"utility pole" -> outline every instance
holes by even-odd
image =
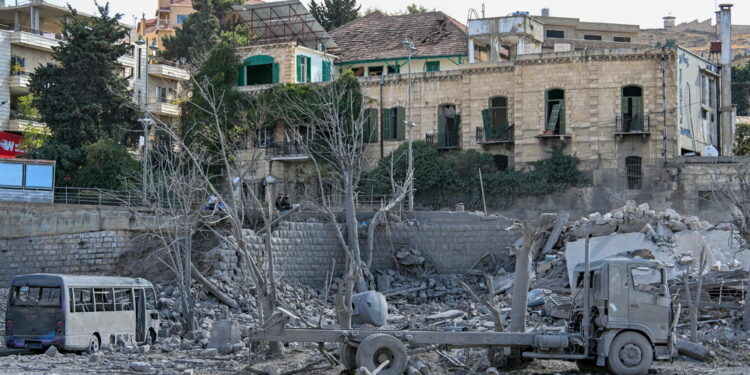
[[[142,201],[147,202],[147,191],[146,187],[148,174],[147,175],[148,167],[148,154],[149,150],[148,146],[149,126],[152,122],[148,108],[148,82],[149,78],[148,74],[149,58],[149,50],[154,50],[158,49],[154,40],[152,44],[146,48],[145,64],[144,93],[144,117],[140,121],[143,125],[144,134],[143,135],[142,171]],[[148,44],[139,34],[138,40],[134,43],[140,47]]]
[[[409,212],[414,212],[414,175],[413,171],[412,132],[413,125],[412,118],[412,87],[411,60],[412,54],[416,49],[412,41],[407,36],[401,43],[406,47],[408,54],[408,108],[407,123],[408,129],[407,133],[408,141],[408,160],[407,175],[409,175],[408,188],[408,198]]]

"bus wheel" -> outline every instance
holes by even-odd
[[[145,345],[153,346],[156,342],[157,337],[156,332],[152,329],[150,329],[146,339]]]
[[[87,352],[90,353],[94,353],[99,351],[100,349],[100,342],[98,337],[96,334],[92,335],[89,341]]]

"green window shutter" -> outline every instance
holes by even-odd
[[[296,81],[299,83],[305,82],[302,79],[302,62],[304,57],[300,55],[299,55],[297,56],[296,57]]]
[[[560,118],[561,108],[561,104],[559,103],[555,103],[552,107],[551,113],[549,114],[548,121],[547,125],[545,130],[550,131],[554,131],[558,122],[559,116]]]
[[[558,120],[559,126],[559,134],[566,134],[565,119],[565,104],[564,100],[560,100],[559,122]]]
[[[402,107],[397,107],[397,140],[402,141],[405,139],[405,109]]]
[[[633,109],[633,121],[631,126],[631,130],[638,131],[644,131],[644,120],[643,97],[632,97]]]
[[[446,119],[442,112],[442,107],[438,107],[438,147],[444,147],[446,143]]]
[[[494,137],[492,124],[491,114],[489,109],[483,109],[481,113],[482,113],[483,126],[484,132],[484,138],[487,139],[491,139]]]
[[[245,77],[246,65],[245,67],[244,65],[239,68],[238,73],[237,86],[244,86],[245,84]]]
[[[377,110],[373,109],[369,109],[368,123],[368,127],[366,136],[367,142],[378,142],[377,123]]]
[[[426,72],[436,72],[440,71],[440,61],[430,61],[426,62]]]
[[[312,82],[311,69],[311,58],[309,57],[304,57],[304,58],[306,61],[306,82]]]
[[[278,63],[274,63],[272,67],[272,83],[279,83],[279,65]]]
[[[327,61],[323,61],[322,66],[322,81],[326,82],[331,80],[331,63]]]
[[[382,118],[381,121],[383,129],[384,135],[383,140],[392,140],[391,135],[391,115],[390,117],[391,110],[389,109],[383,109],[381,114]]]

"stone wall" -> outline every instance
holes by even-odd
[[[505,230],[511,223],[493,216],[486,217],[463,212],[420,212],[412,223],[391,223],[381,226],[376,233],[375,250],[373,257],[373,269],[391,269],[395,267],[393,256],[394,252],[406,247],[419,250],[440,273],[463,273],[487,253],[491,253],[499,263],[508,258],[508,246],[518,239],[518,232]],[[276,274],[288,281],[321,286],[335,259],[335,275],[341,275],[345,259],[334,229],[329,223],[317,222],[283,222],[272,233]],[[213,263],[213,271],[215,276],[224,275],[237,279],[242,279],[241,269],[242,263],[236,251],[225,245],[221,245],[209,253]],[[263,240],[251,231],[245,234],[251,244],[253,255],[263,248]],[[366,254],[366,242],[364,237],[361,241],[362,252]]]
[[[108,275],[118,271],[115,266],[119,257],[132,247],[133,232],[127,231],[98,231],[92,232],[57,235],[0,239],[0,285],[7,285],[12,277],[16,275],[32,273],[94,274]]]

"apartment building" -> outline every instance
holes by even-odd
[[[526,167],[532,162],[548,157],[553,146],[565,145],[565,152],[576,155],[595,185],[611,186],[636,196],[643,190],[669,188],[663,167],[667,161],[681,156],[712,155],[722,148],[721,140],[734,131],[733,124],[720,122],[720,67],[682,47],[661,49],[647,48],[632,42],[638,26],[582,23],[577,20],[515,14],[507,17],[470,18],[467,26],[452,27],[453,21],[448,20],[443,31],[435,31],[435,20],[441,18],[439,11],[419,17],[374,15],[354,22],[359,28],[341,27],[330,35],[339,50],[332,53],[339,57],[335,64],[342,71],[355,69],[370,104],[367,114],[376,136],[367,139],[366,151],[369,168],[404,142],[404,120],[408,110],[407,95],[409,78],[404,69],[396,69],[403,61],[405,49],[397,41],[405,35],[421,41],[441,34],[447,45],[418,45],[412,56],[442,47],[456,59],[435,71],[428,70],[425,63],[439,54],[426,52],[412,73],[414,138],[431,143],[438,151],[475,150],[491,153],[499,169]],[[296,168],[277,167],[257,169],[259,175],[273,175],[292,194],[304,178],[302,163]],[[268,46],[258,45],[252,50],[240,48],[241,58],[274,50]],[[370,38],[377,28],[391,31],[392,38]],[[547,37],[547,30],[563,29],[563,38]],[[247,80],[239,89],[250,92],[254,86]],[[274,131],[277,136],[284,133],[284,124],[277,124]],[[555,47],[559,42],[569,42],[570,48]],[[254,142],[254,150],[264,146],[264,142]],[[454,46],[454,40],[463,40],[463,47]],[[585,38],[595,32],[603,38]],[[275,61],[293,59],[289,56]]]
[[[0,104],[0,125],[0,131],[11,134],[6,138],[18,143],[23,132],[31,128],[43,128],[44,126],[37,114],[30,110],[24,103],[29,93],[30,75],[37,67],[55,63],[52,57],[52,47],[65,42],[62,32],[62,21],[71,15],[68,9],[42,0],[15,1],[7,6],[0,0]],[[129,53],[119,58],[117,72],[123,77],[128,77],[136,100],[150,112],[156,117],[166,123],[175,123],[179,121],[180,112],[177,100],[183,96],[185,84],[190,77],[186,70],[163,63],[157,63],[152,57],[146,75],[146,59],[150,50],[153,56],[153,49],[132,43],[133,48]],[[145,95],[146,77],[148,77],[148,94]]]

